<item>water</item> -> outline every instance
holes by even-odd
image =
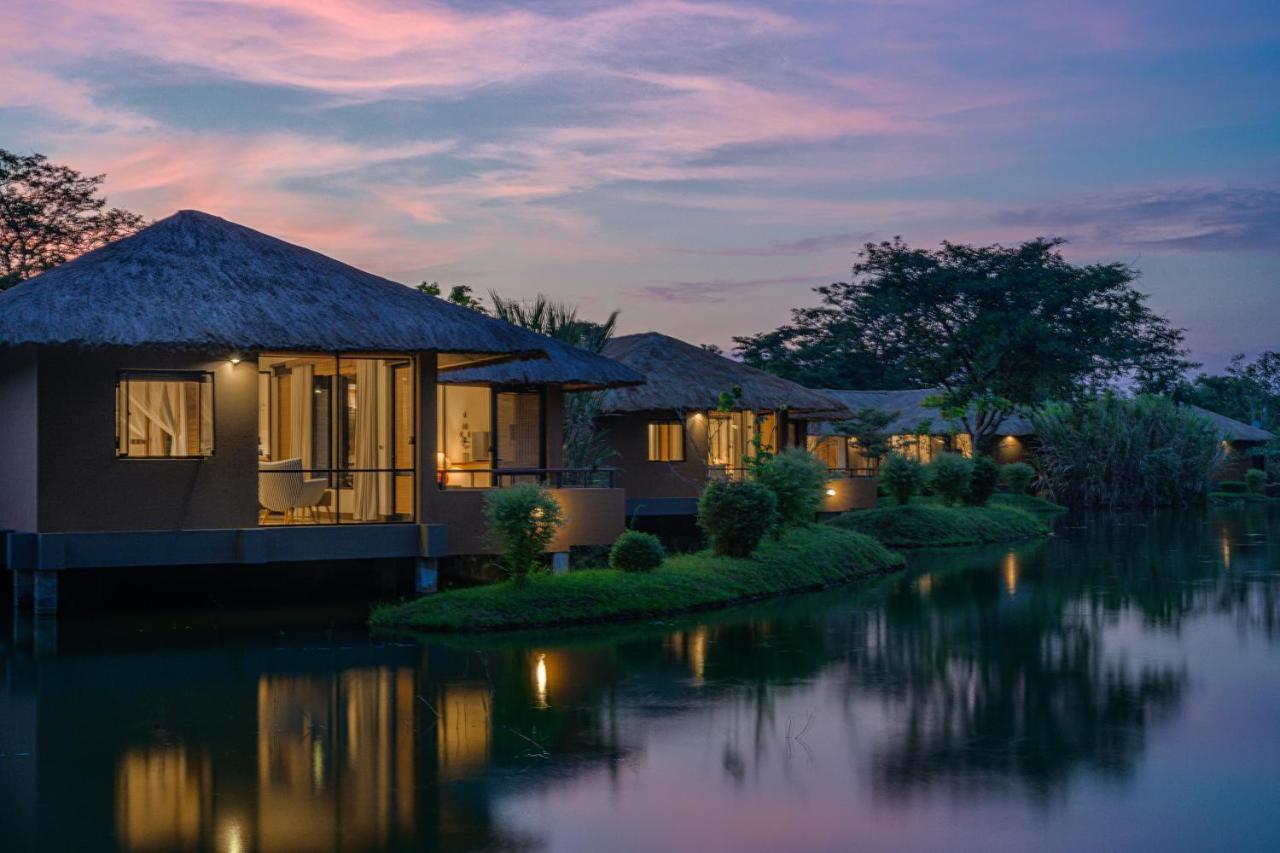
[[[1036,545],[913,556],[911,570],[870,589],[834,591],[683,621],[563,634],[415,643],[372,637],[359,625],[364,608],[65,620],[55,641],[18,624],[0,659],[0,835],[9,849],[426,850],[1263,850],[1280,846],[1280,512],[1256,508],[1062,522],[1057,539]]]

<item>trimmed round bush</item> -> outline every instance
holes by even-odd
[[[511,487],[491,490],[485,494],[484,512],[489,542],[499,550],[503,570],[514,580],[523,582],[530,574],[544,569],[542,557],[564,521],[562,509],[549,491],[535,484],[520,484]]]
[[[755,472],[755,480],[773,492],[776,500],[779,527],[789,527],[811,523],[821,505],[828,473],[826,465],[801,448],[792,448],[772,457],[758,466]]]
[[[632,572],[649,572],[660,566],[666,555],[665,550],[659,539],[653,534],[632,530],[626,530],[614,541],[609,554],[609,564],[611,568]]]
[[[1000,475],[1000,469],[996,462],[987,456],[978,456],[972,460],[972,469],[970,481],[969,492],[966,498],[966,503],[979,506],[986,505],[996,489]]]
[[[945,453],[936,457],[928,466],[928,480],[931,490],[942,499],[944,504],[953,505],[966,499],[970,493],[974,462],[956,453]]]
[[[890,453],[881,464],[879,470],[879,485],[900,505],[907,505],[913,496],[919,493],[924,484],[923,468],[917,460],[895,453]]]
[[[1247,489],[1250,494],[1257,495],[1264,495],[1266,491],[1267,476],[1264,471],[1257,469],[1251,469],[1246,472],[1245,479]]]
[[[745,557],[751,554],[764,536],[773,529],[777,521],[777,500],[772,490],[756,482],[734,482],[712,481],[704,490],[698,504],[698,524],[707,535],[715,554],[733,557]]]
[[[1014,462],[1001,467],[1000,476],[1002,484],[1012,493],[1021,495],[1028,493],[1035,479],[1035,470],[1030,464],[1023,462]]]

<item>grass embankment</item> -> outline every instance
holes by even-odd
[[[375,607],[371,619],[373,626],[428,631],[492,631],[633,620],[715,608],[771,596],[810,591],[887,574],[903,567],[904,559],[868,537],[822,524],[788,531],[780,540],[766,539],[751,558],[738,559],[714,556],[707,552],[670,557],[652,573],[631,573],[605,569],[581,570],[559,576],[535,575],[521,585],[510,581],[435,594],[399,604]]]
[[[943,547],[963,546],[1023,540],[1046,536],[1049,532],[1048,526],[1032,515],[1019,509],[1003,506],[972,507],[966,506],[949,507],[935,504],[913,502],[904,506],[890,506],[873,509],[850,511],[828,522],[833,526],[869,535],[890,548]]]
[[[1058,513],[1067,512],[1068,508],[1052,501],[1034,495],[1005,493],[996,493],[989,498],[988,506],[1017,509],[1032,513]]]

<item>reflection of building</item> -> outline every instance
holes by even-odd
[[[122,848],[138,851],[163,851],[198,847],[207,829],[212,811],[212,781],[208,756],[203,753],[190,753],[180,745],[130,749],[121,756],[116,775],[116,831]]]
[[[482,771],[488,762],[491,744],[491,696],[487,685],[467,684],[449,684],[441,687],[438,693],[437,764],[441,781],[462,778]]]

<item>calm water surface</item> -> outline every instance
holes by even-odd
[[[911,570],[870,589],[796,598],[694,620],[579,633],[416,643],[370,636],[360,625],[363,608],[65,621],[55,639],[6,623],[0,666],[0,843],[7,850],[429,850],[1257,850],[1280,849],[1280,513],[1253,508],[1062,522],[1057,539],[1032,546],[913,556]]]

